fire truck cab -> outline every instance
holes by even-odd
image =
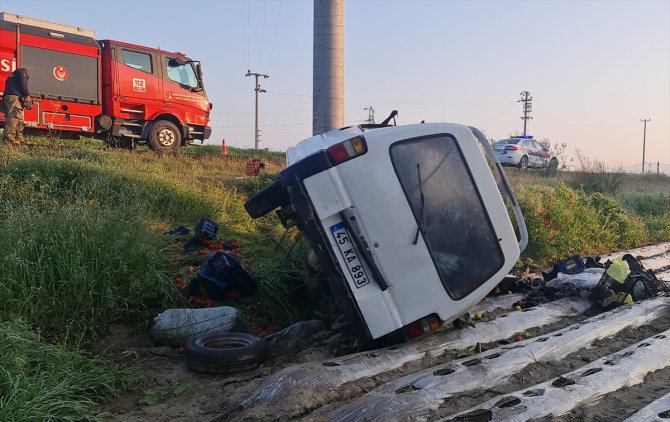
[[[26,68],[30,76],[29,89],[36,105],[32,110],[25,110],[26,127],[59,134],[84,134],[102,139],[115,146],[133,147],[139,142],[145,142],[153,149],[160,152],[168,152],[196,140],[203,141],[210,136],[209,116],[212,106],[205,93],[200,63],[190,59],[182,53],[175,53],[113,40],[96,40],[94,31],[8,13],[0,13],[0,88],[4,88],[4,82],[14,69],[21,67]]]

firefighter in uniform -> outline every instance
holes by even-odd
[[[28,71],[24,68],[19,68],[13,72],[6,81],[4,93],[4,103],[6,111],[6,119],[3,140],[14,145],[18,145],[23,143],[24,116],[24,101],[30,101],[30,97],[28,89]]]

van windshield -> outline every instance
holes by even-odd
[[[475,186],[462,154],[455,139],[450,134],[402,141],[391,146],[390,153],[394,168],[443,284],[450,296],[455,300],[464,298],[493,276],[504,265],[504,257],[495,233],[479,193]],[[408,239],[408,248],[412,245],[412,239]]]

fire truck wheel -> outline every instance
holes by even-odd
[[[149,133],[149,146],[154,150],[158,152],[174,152],[181,144],[181,135],[179,130],[172,122],[164,120],[159,120],[153,124]]]

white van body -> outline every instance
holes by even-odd
[[[279,186],[270,187],[281,200],[277,201],[280,216],[287,226],[295,224],[307,235],[308,242],[324,267],[337,275],[329,279],[339,301],[353,304],[369,335],[375,339],[396,331],[430,315],[437,315],[443,323],[457,318],[493,290],[515,264],[527,241],[527,233],[521,212],[493,150],[480,132],[468,126],[448,123],[431,123],[377,128],[369,130],[356,126],[308,138],[287,151],[287,167],[280,175]],[[501,192],[508,196],[519,226],[522,242],[518,241]],[[274,208],[271,200],[264,201],[262,191],[249,201],[247,209],[255,216],[253,201],[266,202],[262,208]],[[500,177],[496,182],[486,156]],[[341,163],[342,151],[351,156]]]

